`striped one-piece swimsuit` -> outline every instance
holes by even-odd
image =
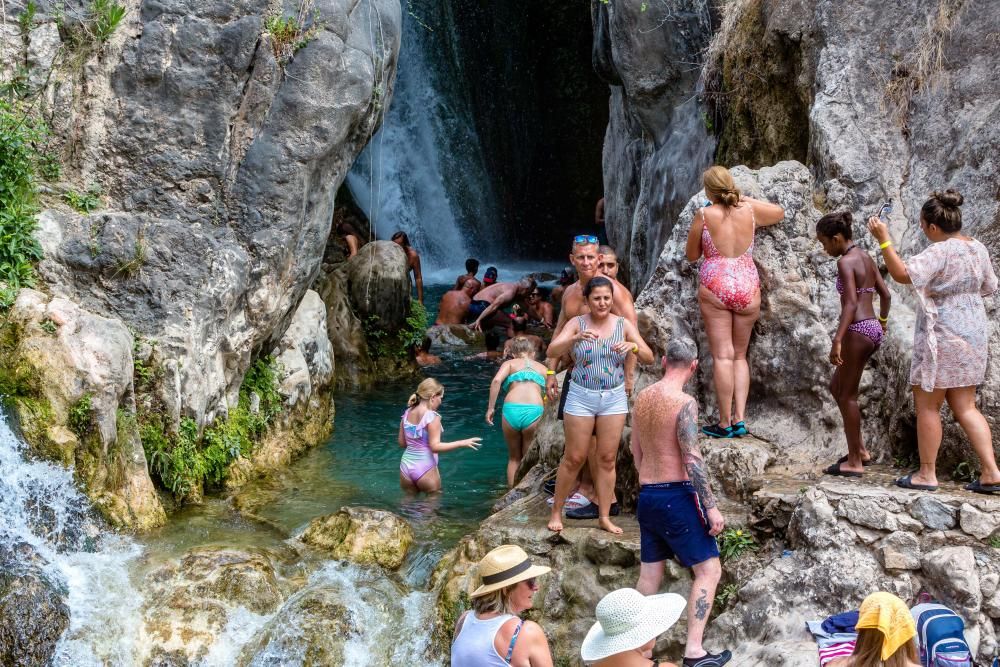
[[[576,342],[573,348],[574,366],[571,377],[573,382],[583,388],[598,391],[606,391],[623,385],[625,380],[624,367],[625,355],[615,351],[612,346],[624,340],[623,317],[618,317],[613,331],[610,337]],[[578,317],[580,332],[586,330],[586,321],[584,316]]]

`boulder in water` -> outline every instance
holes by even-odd
[[[328,552],[335,558],[348,560],[361,564],[376,564],[390,570],[396,570],[401,566],[413,541],[412,529],[406,521],[390,512],[363,507],[343,507],[337,513],[313,519],[299,539],[305,544]]]
[[[379,328],[385,331],[395,331],[402,327],[409,313],[410,285],[406,254],[399,245],[391,241],[375,241],[362,247],[357,255],[348,260],[347,278],[351,306],[362,322],[374,317]]]
[[[0,559],[0,656],[0,664],[16,667],[48,664],[55,650],[58,640],[69,625],[69,610],[59,591],[32,562],[36,557],[35,551],[26,545],[18,545],[12,552],[17,551],[19,567],[10,559]]]

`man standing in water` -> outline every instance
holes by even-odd
[[[599,271],[599,247],[597,237],[588,235],[574,236],[570,259],[578,279],[564,290],[559,317],[553,333],[553,338],[559,335],[567,321],[590,312],[583,294],[583,288]],[[611,313],[623,317],[636,325],[637,318],[631,293],[615,279],[609,277],[613,288]],[[559,400],[559,417],[561,420],[568,390],[568,375],[563,384],[561,396],[555,374],[559,369],[559,359],[547,358],[546,362],[549,372],[546,378],[547,390],[550,400]],[[598,465],[596,458],[596,439],[592,443],[588,464],[583,470],[579,492],[592,501],[596,500],[596,491],[592,485],[593,473]],[[566,517],[570,519],[588,519],[597,518],[598,507],[595,501],[591,505],[566,511]],[[636,361],[634,355],[630,355],[626,360],[626,392],[631,393]],[[611,509],[612,516],[618,514],[616,502]]]
[[[449,325],[456,324],[463,324],[467,317],[472,298],[481,288],[480,282],[474,278],[466,278],[459,288],[446,292],[441,299],[438,310],[438,316],[434,324],[436,325],[445,324]]]
[[[673,339],[668,344],[663,361],[664,377],[638,394],[632,412],[631,450],[639,476],[640,490],[637,507],[641,541],[641,569],[636,589],[644,595],[657,594],[663,579],[665,560],[675,557],[682,566],[691,568],[694,574],[687,612],[687,636],[683,667],[719,667],[731,660],[731,651],[725,650],[718,654],[709,654],[701,644],[721,573],[718,547],[715,538],[725,525],[709,483],[707,470],[699,449],[697,401],[682,390],[697,368],[697,352],[693,343],[684,339]]]
[[[529,277],[525,277],[516,283],[497,283],[484,288],[475,295],[470,305],[470,315],[476,317],[471,326],[474,330],[481,330],[483,322],[488,322],[493,315],[500,312],[503,307],[519,298],[523,299],[537,286],[535,280]],[[507,322],[499,322],[505,326]]]

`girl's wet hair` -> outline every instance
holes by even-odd
[[[587,283],[583,289],[583,296],[588,299],[593,290],[597,288],[604,287],[608,288],[613,293],[613,284],[608,278],[601,276],[596,276]]]
[[[923,205],[921,209],[921,217],[928,225],[933,224],[946,233],[952,233],[960,231],[962,227],[962,218],[960,208],[964,201],[963,196],[955,190],[948,189],[943,192],[934,191],[931,196]]]
[[[853,234],[852,227],[853,219],[852,214],[848,211],[841,211],[827,214],[821,217],[816,226],[817,235],[832,239],[837,234],[841,234],[845,240],[851,240]]]
[[[429,400],[435,396],[443,393],[444,389],[443,385],[434,378],[427,378],[420,383],[415,392],[408,398],[408,407],[414,407],[422,400]]]
[[[404,247],[410,247],[410,243],[406,232],[398,231],[392,235],[391,239],[392,241],[401,240]]]

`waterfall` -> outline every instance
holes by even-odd
[[[0,523],[0,552],[22,554],[23,549],[14,550],[17,545],[29,545],[26,562],[13,562],[14,568],[41,568],[41,574],[61,592],[70,613],[70,622],[57,647],[53,663],[59,665],[131,664],[134,653],[131,638],[137,635],[141,617],[142,595],[130,583],[129,566],[141,553],[141,547],[132,539],[107,532],[93,513],[88,499],[76,490],[71,471],[50,463],[28,459],[23,442],[10,427],[6,415],[0,414]]]
[[[454,21],[449,4],[431,0],[416,0],[405,3],[401,46],[394,92],[382,125],[356,161],[346,179],[351,194],[370,219],[378,238],[387,240],[397,229],[406,232],[412,244],[420,251],[425,269],[460,268],[470,251],[481,252],[489,249],[491,232],[499,226],[499,214],[455,48]]]

